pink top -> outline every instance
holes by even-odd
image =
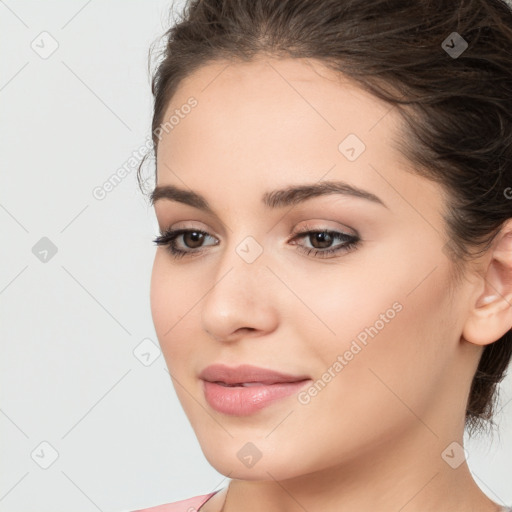
[[[144,509],[132,511],[133,512],[199,512],[199,508],[215,494],[220,491],[216,491],[211,493],[197,496],[187,499],[167,504],[164,504]],[[512,507],[502,506],[502,512],[512,512]]]
[[[215,494],[220,491],[216,491],[211,493],[197,496],[183,500],[171,503],[159,505],[148,508],[132,511],[133,512],[195,512],[199,511],[199,508]]]

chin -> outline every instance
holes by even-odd
[[[257,440],[253,443],[246,437],[242,439],[231,438],[222,442],[217,438],[213,439],[211,443],[201,444],[202,451],[211,466],[220,473],[233,479],[248,480],[284,480],[302,475],[310,472],[311,468],[302,467],[297,464],[297,454],[303,455],[302,450],[291,445],[288,446],[289,450],[284,450],[276,446],[269,445],[271,441]]]

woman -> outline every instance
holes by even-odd
[[[512,11],[502,0],[429,1],[349,0],[192,0],[166,35],[166,47],[153,80],[154,112],[152,128],[157,182],[151,196],[160,228],[151,284],[151,305],[154,324],[176,391],[209,464],[232,480],[223,490],[145,510],[218,512],[295,511],[511,511],[483,494],[469,471],[463,445],[464,429],[475,435],[491,424],[497,387],[509,365],[512,349],[512,66]]]

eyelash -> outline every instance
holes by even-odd
[[[304,238],[309,235],[321,233],[333,236],[333,243],[336,239],[341,240],[345,239],[345,243],[337,246],[335,249],[327,249],[323,250],[312,248],[305,248],[299,245],[299,250],[307,255],[314,253],[314,257],[326,258],[334,254],[347,252],[357,247],[361,241],[359,237],[354,235],[349,235],[345,233],[329,230],[310,230],[294,233],[292,240],[299,238]],[[165,246],[169,254],[176,259],[181,258],[186,255],[197,254],[203,252],[202,249],[186,251],[176,248],[175,240],[178,236],[188,233],[195,233],[207,236],[211,236],[206,232],[199,229],[187,229],[182,228],[174,230],[166,230],[159,236],[152,241],[158,246]]]

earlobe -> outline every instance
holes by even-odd
[[[496,341],[512,328],[512,219],[509,219],[503,226],[494,241],[487,257],[488,264],[487,269],[481,277],[478,284],[483,285],[484,292],[480,293],[468,313],[468,317],[461,336],[468,342],[479,345],[487,345]]]

